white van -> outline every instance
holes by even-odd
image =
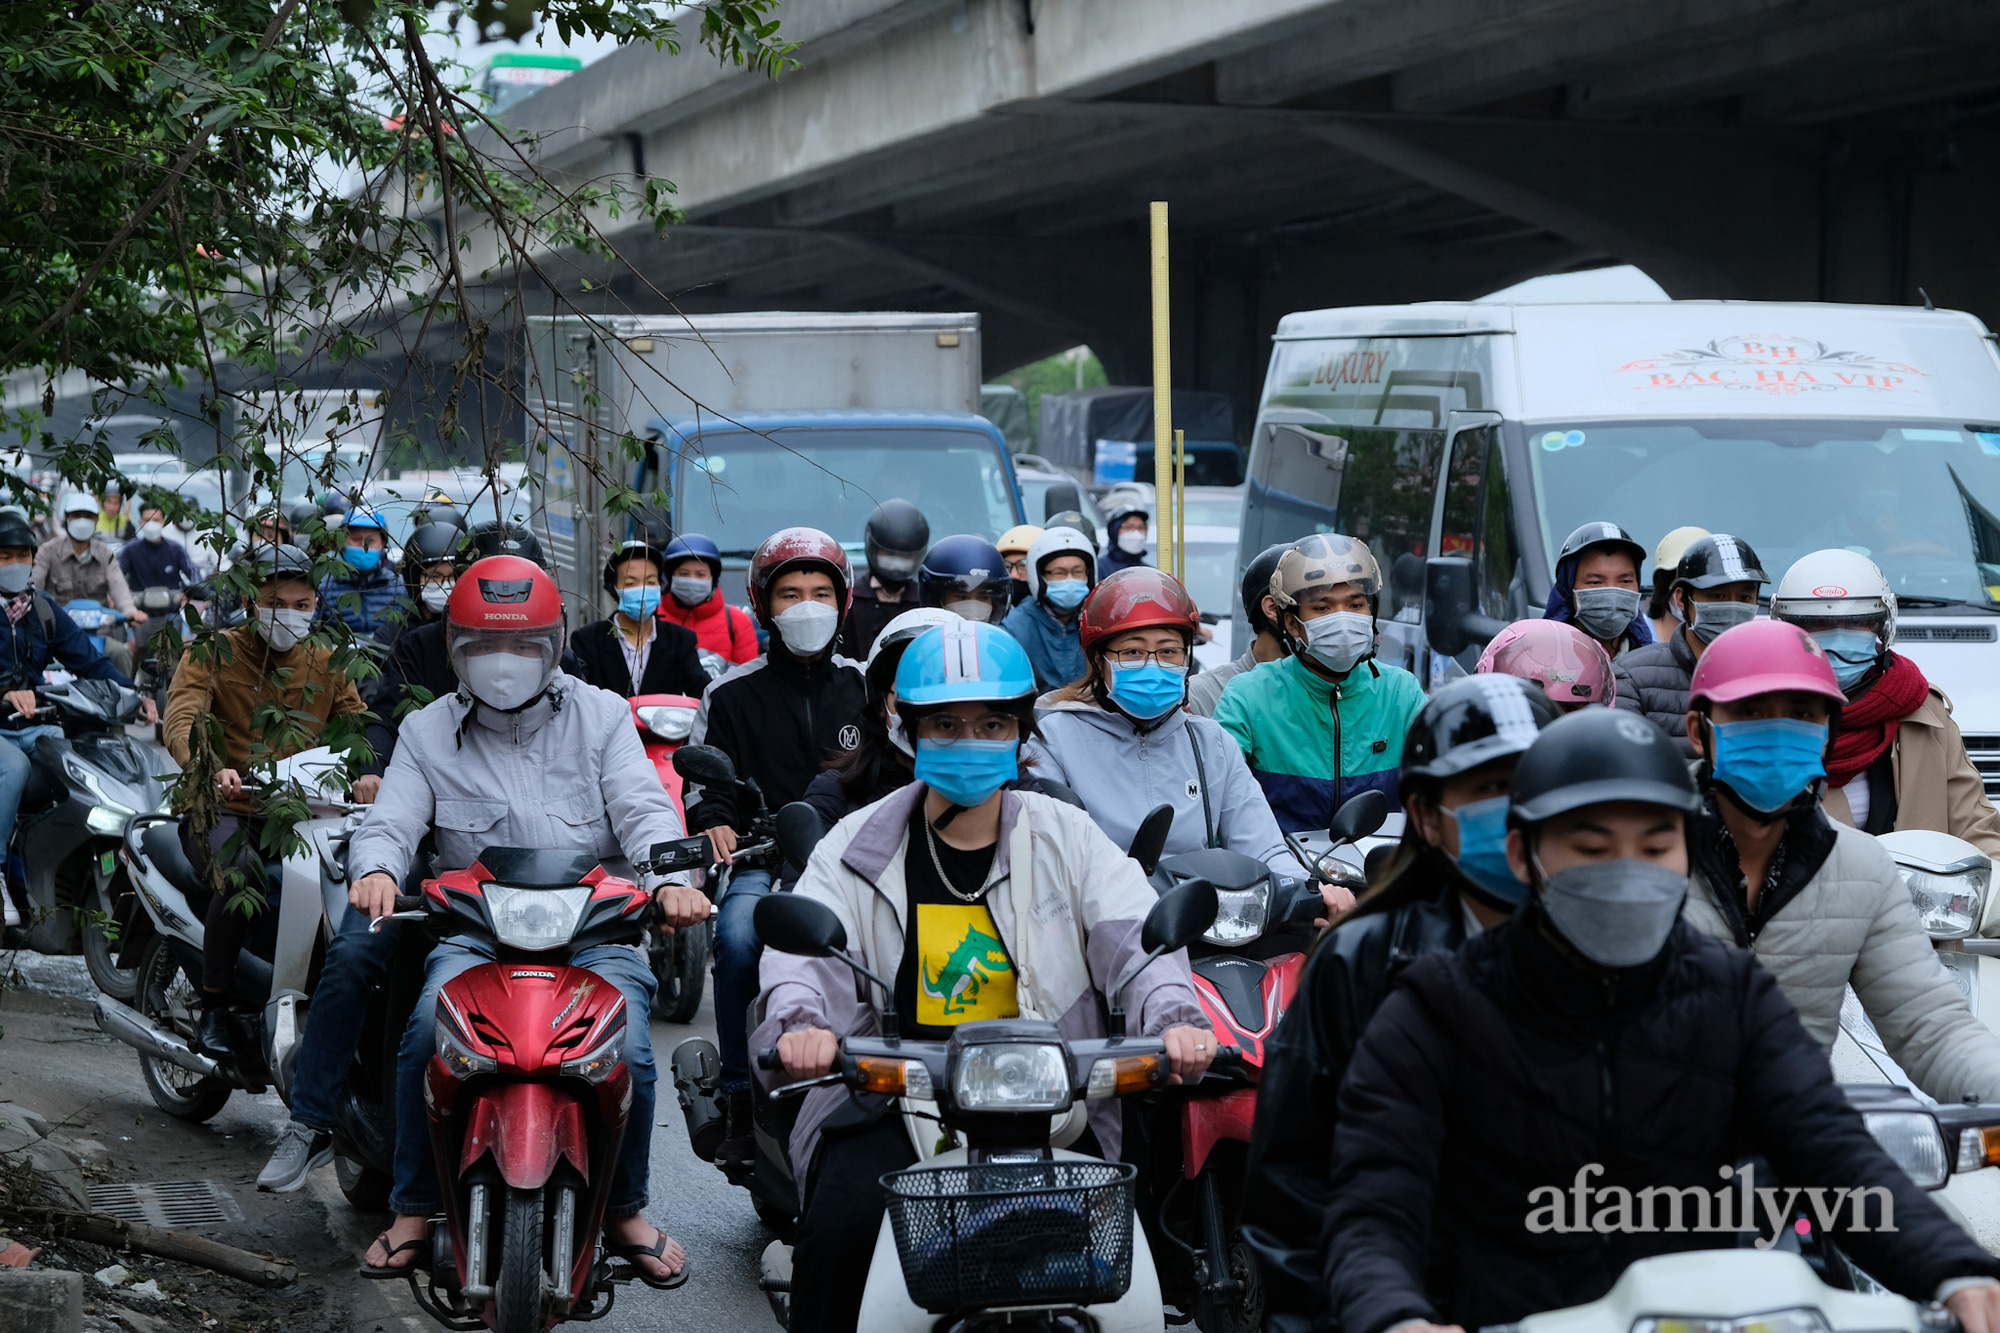
[[[1586,520],[1615,521],[1649,549],[1670,529],[1689,524],[1745,538],[1774,581],[1801,555],[1830,546],[1861,551],[1883,568],[1900,599],[1899,645],[1949,697],[1990,794],[2000,794],[2000,369],[1993,335],[1970,314],[1910,307],[1694,302],[1546,305],[1432,303],[1295,313],[1280,321],[1256,427],[1237,569],[1269,544],[1329,530],[1366,539],[1385,568],[1383,653],[1435,683],[1470,668],[1495,623],[1541,614],[1551,587],[1553,558],[1565,536]]]

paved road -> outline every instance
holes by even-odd
[[[11,956],[26,978],[26,987],[0,999],[0,1096],[40,1112],[72,1139],[102,1144],[112,1178],[133,1181],[212,1179],[229,1189],[245,1218],[214,1230],[214,1238],[255,1250],[269,1249],[299,1258],[303,1283],[321,1285],[321,1317],[290,1324],[292,1333],[423,1333],[437,1327],[416,1308],[402,1283],[371,1283],[354,1276],[345,1255],[358,1254],[387,1218],[357,1214],[340,1195],[330,1167],[314,1174],[306,1191],[288,1196],[259,1195],[253,1185],[270,1141],[285,1121],[285,1109],[273,1092],[255,1099],[239,1093],[207,1125],[191,1126],[160,1114],[143,1088],[135,1054],[97,1032],[87,1002],[92,990],[78,960]],[[727,1185],[717,1170],[693,1157],[665,1063],[674,1046],[693,1035],[713,1038],[713,1010],[706,1001],[695,1023],[685,1026],[652,1023],[652,1039],[662,1070],[657,1123],[652,1132],[651,1218],[686,1246],[694,1269],[687,1285],[665,1294],[634,1284],[622,1289],[612,1315],[592,1327],[612,1333],[694,1329],[764,1333],[777,1327],[757,1282],[759,1256],[771,1238],[756,1220],[746,1194]]]

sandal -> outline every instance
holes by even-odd
[[[663,1261],[664,1249],[672,1238],[662,1230],[656,1229],[656,1241],[650,1246],[637,1244],[619,1245],[608,1245],[607,1250],[614,1257],[627,1263],[631,1277],[656,1290],[672,1290],[685,1283],[689,1275],[691,1264],[685,1254],[679,1272],[668,1278],[655,1278],[637,1261],[645,1256]]]
[[[414,1258],[406,1264],[394,1264],[395,1257],[402,1253],[427,1247],[429,1243],[429,1236],[421,1236],[392,1247],[389,1242],[388,1234],[385,1230],[375,1240],[385,1248],[390,1263],[380,1266],[369,1265],[364,1259],[357,1269],[361,1277],[376,1280],[399,1280],[418,1270],[418,1260]]]

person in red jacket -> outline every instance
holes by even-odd
[[[695,632],[702,655],[714,654],[730,665],[751,661],[761,652],[755,627],[744,609],[727,605],[719,586],[723,560],[715,543],[702,534],[683,534],[664,549],[669,594],[661,599],[657,613],[659,618]],[[711,675],[721,674],[709,662]]]

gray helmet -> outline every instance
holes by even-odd
[[[288,544],[276,545],[266,542],[258,542],[249,547],[244,556],[244,563],[250,567],[253,582],[260,587],[281,579],[295,579],[312,583],[312,557],[300,548]]]
[[[1353,583],[1372,600],[1378,595],[1383,582],[1378,562],[1365,542],[1340,534],[1327,533],[1302,538],[1281,555],[1270,578],[1269,591],[1281,614],[1295,610],[1302,594],[1318,588]]]

